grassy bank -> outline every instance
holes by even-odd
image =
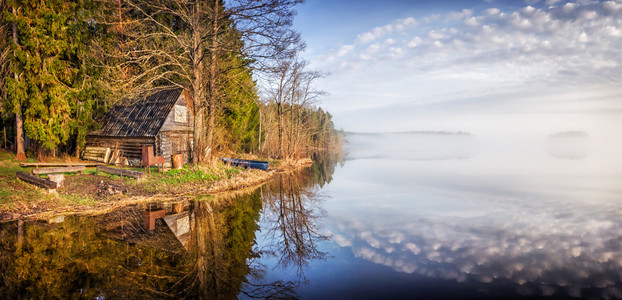
[[[32,168],[21,167],[12,153],[0,150],[0,221],[28,217],[33,217],[46,212],[75,212],[136,203],[160,197],[185,197],[200,195],[207,195],[244,188],[262,183],[268,180],[276,173],[298,169],[309,165],[311,161],[305,160],[292,162],[270,161],[270,170],[264,171],[227,166],[216,160],[209,164],[200,166],[187,166],[179,170],[169,170],[163,173],[158,173],[157,168],[152,168],[151,173],[146,179],[139,182],[134,179],[101,173],[96,174],[95,169],[90,167],[84,174],[65,174],[65,181],[55,194],[48,194],[45,190],[16,179],[15,173],[19,171],[29,173]],[[50,162],[63,162],[61,158]],[[144,169],[134,169],[140,171]]]

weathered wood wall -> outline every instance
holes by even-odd
[[[175,104],[168,115],[160,131],[159,138],[160,142],[158,146],[162,154],[165,158],[165,165],[170,166],[171,164],[171,155],[180,153],[183,154],[184,163],[189,163],[192,159],[192,152],[193,130],[194,118],[192,106],[185,93],[181,93]],[[186,107],[186,122],[175,122],[175,106],[181,106]]]

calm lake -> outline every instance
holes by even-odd
[[[617,143],[595,137],[483,139],[467,134],[398,133],[392,134],[349,134],[345,157],[318,157],[317,164],[300,174],[284,175],[255,190],[214,197],[179,199],[128,207],[96,216],[67,217],[46,222],[15,222],[0,224],[0,294],[10,298],[88,298],[105,299],[128,298],[245,298],[361,299],[536,298],[556,299],[579,298],[622,298],[622,161]]]

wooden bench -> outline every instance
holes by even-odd
[[[22,167],[37,167],[35,168],[44,167],[54,167],[73,166],[95,167],[97,167],[95,166],[102,165],[102,163],[20,163],[21,168]]]
[[[109,157],[111,152],[110,148],[102,147],[86,147],[83,153],[83,159],[85,160],[100,161],[98,162],[108,163]]]
[[[34,185],[47,189],[49,193],[54,193],[56,192],[57,184],[56,182],[33,175],[22,172],[16,172],[16,177],[21,180]]]
[[[48,168],[32,169],[31,173],[34,175],[46,174],[63,173],[76,172],[80,174],[81,174],[85,171],[86,167],[84,166],[76,166],[72,167],[52,167]]]
[[[142,172],[137,171],[120,169],[104,166],[97,166],[97,169],[96,167],[97,172],[102,172],[123,176],[132,177],[140,180],[140,179],[144,178],[144,173]]]

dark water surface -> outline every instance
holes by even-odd
[[[574,148],[571,156],[524,143],[488,145],[469,135],[392,135],[351,135],[346,160],[320,157],[313,167],[298,174],[281,176],[259,189],[215,198],[203,197],[129,207],[98,216],[58,218],[49,222],[16,222],[0,224],[0,294],[7,298],[211,298],[402,299],[516,299],[622,298],[622,165],[612,150],[584,147]],[[167,215],[154,221],[155,229],[149,231],[149,216]]]

